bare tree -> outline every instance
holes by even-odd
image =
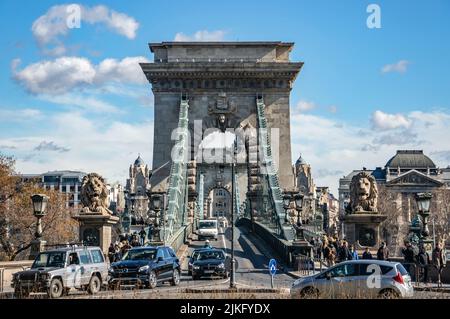
[[[28,182],[24,182],[15,173],[13,159],[0,154],[0,258],[9,260],[13,260],[28,250],[34,237],[36,219],[33,214],[31,195],[37,193],[46,194],[49,198],[47,215],[42,219],[43,225],[43,238],[50,245],[64,243],[70,241],[74,241],[76,238],[78,223],[71,218],[71,210],[66,207],[65,195],[53,190],[46,190],[42,188],[36,183],[32,181]]]
[[[430,211],[431,212],[430,219],[430,227],[431,231],[434,223],[436,238],[435,237],[436,242],[440,242],[445,243],[449,239],[450,235],[450,189],[442,188],[434,191]]]

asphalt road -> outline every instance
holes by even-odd
[[[271,277],[268,268],[269,259],[254,245],[245,229],[235,227],[235,251],[236,269],[235,282],[239,288],[271,288]],[[211,240],[210,242],[213,247],[224,249],[228,256],[231,256],[231,228],[221,229],[217,241]],[[283,273],[277,273],[274,278],[274,288],[289,288],[294,280],[293,278]],[[194,249],[203,247],[205,242],[203,241],[193,241],[188,250],[188,256]],[[229,287],[229,279],[224,285],[224,280],[213,280],[217,283],[216,286]],[[202,279],[197,282],[211,282],[211,279]],[[182,268],[187,269],[187,261],[186,265],[182,264]],[[191,278],[187,278],[189,281]]]
[[[179,295],[188,288],[197,290],[212,289],[221,289],[228,288],[230,279],[216,278],[204,278],[194,281],[191,276],[188,276],[188,258],[183,258],[181,279],[180,283],[177,287],[173,287],[168,284],[159,284],[156,289],[137,289],[134,287],[124,287],[119,291],[103,291],[94,296],[90,296],[83,292],[73,291],[67,298],[166,298]],[[253,244],[245,230],[235,228],[235,248],[236,270],[235,280],[238,288],[271,288],[271,283],[268,268],[269,259]],[[217,241],[211,240],[211,245],[216,248],[224,249],[228,256],[231,256],[231,228],[222,229],[221,227]],[[294,279],[286,274],[280,273],[274,276],[274,288],[278,289],[290,287]],[[194,249],[203,247],[205,242],[193,240],[185,252],[185,256],[189,256]]]

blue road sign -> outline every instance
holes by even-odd
[[[276,274],[277,268],[277,264],[275,259],[271,259],[269,262],[269,271],[272,276],[274,276]]]

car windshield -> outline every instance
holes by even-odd
[[[125,254],[122,258],[122,260],[151,260],[155,259],[156,254],[156,250],[154,249],[140,249],[138,250],[130,250],[127,252]]]
[[[201,253],[200,251],[196,259],[197,260],[202,260],[217,259],[219,260],[224,259],[224,253],[221,251],[202,251]]]
[[[216,224],[217,225],[215,221],[211,221],[207,222],[200,222],[199,224],[199,228],[216,228]]]
[[[66,253],[64,252],[46,252],[44,253],[40,253],[33,263],[32,268],[52,267],[63,268],[65,264],[66,257]]]

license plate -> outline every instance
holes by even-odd
[[[214,270],[205,270],[204,273],[206,274],[210,274],[214,273]]]

